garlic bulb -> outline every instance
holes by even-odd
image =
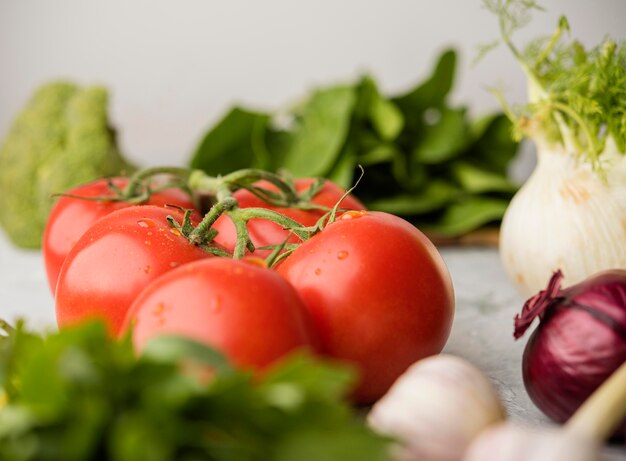
[[[565,277],[564,286],[576,283],[601,270],[621,268],[626,268],[626,156],[620,155],[609,138],[602,156],[605,167],[601,172],[594,171],[588,162],[581,162],[560,144],[537,143],[537,168],[512,200],[504,216],[500,233],[500,251],[502,262],[509,276],[526,297],[535,294],[543,288],[553,272],[560,269]]]
[[[480,435],[470,447],[462,459],[464,461],[599,461],[601,444],[562,430],[554,428],[526,427],[505,423],[488,429]]]
[[[601,449],[605,440],[614,432],[626,414],[626,362],[605,380],[579,408],[563,427],[526,427],[505,423],[486,429],[470,445],[462,459],[466,461],[600,461],[601,457]]]
[[[474,437],[485,428],[505,419],[505,412],[498,395],[488,378],[472,364],[456,356],[442,354],[422,359],[411,366],[373,407],[368,416],[368,424],[378,432],[395,438],[398,442],[393,448],[392,459],[398,461],[458,461]]]

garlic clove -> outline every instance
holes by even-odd
[[[601,447],[597,442],[579,435],[556,428],[534,428],[519,426],[509,423],[503,423],[488,429],[481,433],[470,446],[461,461],[593,461],[600,460],[600,451]]]
[[[474,438],[484,429],[505,419],[505,412],[500,399],[490,380],[477,368],[465,360],[452,355],[443,354],[423,359],[412,365],[394,384],[387,393],[372,408],[368,416],[368,422],[372,428],[380,433],[393,437],[398,441],[392,448],[392,459],[398,461],[458,461]]]

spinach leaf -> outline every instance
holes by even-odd
[[[285,169],[297,177],[323,176],[349,189],[363,166],[365,173],[354,192],[369,208],[394,213],[419,225],[437,228],[451,236],[457,236],[488,224],[499,225],[505,206],[518,188],[507,177],[509,166],[518,151],[518,142],[512,137],[512,124],[502,112],[496,112],[480,118],[470,118],[468,107],[450,105],[448,98],[454,84],[457,54],[453,48],[442,52],[429,76],[410,90],[397,96],[383,95],[372,75],[364,75],[352,85],[329,85],[315,89],[301,105],[287,114],[293,122],[280,129],[273,125],[267,115],[236,108],[208,133],[193,159],[192,166],[205,169],[211,174],[227,173],[237,168],[254,167],[276,170]]]
[[[406,115],[414,114],[419,117],[426,110],[430,108],[436,108],[444,106],[446,98],[453,86],[456,67],[457,54],[455,50],[450,49],[443,52],[439,57],[434,70],[430,77],[407,93],[392,99],[401,109]]]
[[[269,162],[268,155],[263,147],[264,132],[269,120],[269,115],[250,111],[236,106],[228,112],[203,138],[192,157],[190,165],[193,168],[201,169],[212,175],[217,175],[240,169],[251,167],[264,168]]]
[[[452,172],[457,182],[463,189],[466,192],[474,194],[481,194],[489,192],[494,192],[513,193],[517,190],[517,186],[510,181],[506,176],[486,170],[467,162],[458,162],[453,165]]]
[[[513,125],[505,115],[501,113],[494,113],[477,120],[472,128],[473,136],[476,140],[471,147],[471,157],[484,168],[506,176],[508,167],[518,152],[519,144],[514,138],[513,131]]]
[[[458,236],[466,233],[471,230],[476,229],[489,223],[501,219],[508,205],[508,200],[476,196],[477,197],[469,197],[456,203],[451,204],[445,211],[439,221],[433,224],[426,224],[425,227],[435,234],[447,237]]]
[[[451,184],[440,180],[433,180],[420,192],[411,194],[407,193],[394,195],[390,197],[377,199],[367,202],[371,208],[402,216],[409,216],[429,213],[443,208],[456,200],[459,194],[459,190]]]
[[[348,86],[338,86],[314,92],[297,117],[296,125],[291,135],[291,142],[284,158],[284,166],[296,176],[309,176],[324,175],[336,161],[341,148],[345,141],[349,130],[351,117],[356,97],[354,89]]]
[[[422,136],[414,148],[412,153],[414,161],[419,163],[430,164],[440,163],[448,161],[457,156],[466,148],[469,138],[467,119],[465,108],[459,109],[445,109],[437,112],[437,121],[426,127]]]

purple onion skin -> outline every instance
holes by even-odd
[[[597,274],[580,283],[564,289],[560,289],[561,274],[556,272],[547,288],[527,302],[520,316],[516,317],[516,337],[521,336],[534,317],[540,317],[539,326],[535,329],[525,347],[522,363],[524,385],[531,399],[540,410],[553,420],[561,423],[566,421],[603,381],[626,360],[626,270],[613,270]],[[617,434],[623,435],[626,430],[626,419]]]

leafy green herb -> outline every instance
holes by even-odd
[[[318,88],[295,109],[286,115],[290,123],[278,125],[276,114],[255,114],[264,120],[253,133],[250,122],[230,114],[208,132],[191,159],[191,166],[204,169],[210,174],[225,173],[244,167],[263,168],[272,170],[287,169],[295,176],[324,176],[346,187],[352,186],[359,164],[365,168],[365,175],[355,192],[369,208],[399,214],[426,229],[455,236],[501,220],[501,207],[490,207],[494,200],[507,204],[516,188],[507,177],[508,165],[517,152],[518,143],[511,138],[512,124],[502,113],[495,113],[478,120],[471,120],[465,107],[454,107],[446,100],[454,84],[457,57],[455,50],[446,50],[440,55],[430,76],[406,93],[398,96],[383,96],[372,76],[366,75],[353,84]],[[471,213],[476,203],[482,203],[493,211],[458,223],[450,222],[460,216],[457,210],[468,206],[467,214]],[[236,147],[224,146],[220,139],[230,139]]]
[[[188,339],[162,336],[150,343],[141,357],[136,358],[129,339],[114,341],[109,339],[102,324],[93,323],[55,333],[40,335],[27,331],[22,323],[4,335],[0,326],[0,459],[9,461],[80,460],[150,461],[247,460],[387,460],[388,441],[369,430],[358,413],[343,400],[354,378],[350,370],[303,355],[295,355],[268,372],[262,379],[253,379],[249,373],[233,369],[219,353]],[[206,378],[211,369],[214,376]]]
[[[512,39],[514,33],[529,22],[532,12],[541,8],[536,2],[528,0],[485,0],[486,7],[498,16],[500,21],[501,42],[507,46],[519,62],[529,81],[529,103],[516,111],[507,106],[499,94],[507,113],[513,121],[520,135],[560,145],[597,169],[603,169],[602,154],[606,151],[626,152],[626,43],[619,44],[608,38],[594,48],[586,49],[578,40],[568,40],[569,25],[565,17],[561,17],[553,35],[532,42],[522,51],[517,48]]]
[[[263,134],[270,117],[265,114],[252,112],[241,108],[235,107],[203,138],[198,149],[202,152],[202,156],[196,156],[191,164],[193,168],[201,169],[214,176],[231,171],[245,168],[249,165],[266,165],[268,160],[263,147],[259,147],[259,143],[263,143]]]
[[[311,176],[322,175],[326,172],[335,164],[338,152],[345,141],[348,131],[350,119],[355,97],[353,89],[349,87],[335,87],[315,92],[296,117],[295,127],[291,133],[291,141],[288,149],[284,156],[284,167],[296,176],[313,175]]]

